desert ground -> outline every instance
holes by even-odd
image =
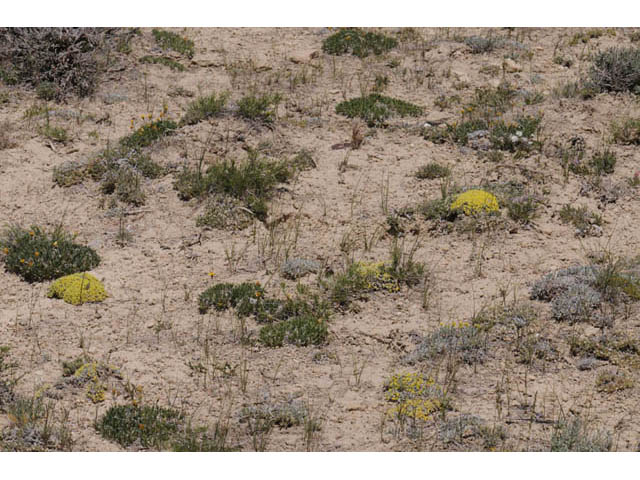
[[[638,187],[640,183],[640,79],[635,92],[592,86],[597,57],[611,48],[640,49],[638,29],[399,28],[354,30],[394,39],[378,53],[331,52],[326,39],[345,30],[328,28],[170,28],[165,38],[146,28],[103,31],[95,87],[85,95],[0,76],[0,228],[61,228],[100,256],[99,265],[87,270],[104,284],[106,300],[75,305],[47,295],[54,280],[28,281],[10,269],[10,249],[0,253],[0,410],[0,450],[145,451],[149,450],[332,451],[514,451],[585,450],[637,451],[640,447],[640,341]],[[160,170],[150,177],[133,168],[134,185],[107,187],[105,178],[82,170],[123,139],[169,119],[175,126],[140,149]],[[215,165],[243,165],[252,159],[285,166],[289,175],[266,192],[263,215],[241,190],[234,199],[216,176],[206,188],[185,194],[184,185]],[[411,103],[406,115],[384,106],[385,119],[350,118],[344,102],[374,94]],[[220,283],[255,285],[247,302],[226,308],[215,302],[203,307],[201,294]],[[176,413],[164,427],[153,420],[107,427],[106,416],[116,406]],[[265,327],[317,315],[318,334],[310,339],[288,330],[277,345],[268,343]],[[465,191],[481,190],[497,200],[498,209],[453,211],[450,204]],[[264,297],[281,306],[294,299],[310,309],[281,321],[258,316]],[[182,122],[199,97],[224,99],[214,113]],[[257,115],[247,111],[247,97],[267,101]],[[180,39],[193,50],[178,50],[161,38]],[[80,171],[67,182],[59,172]]]

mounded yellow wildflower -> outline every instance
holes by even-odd
[[[474,189],[465,192],[457,196],[450,208],[455,211],[461,211],[467,215],[474,215],[482,212],[487,213],[499,212],[499,206],[496,197],[492,194],[483,190]]]
[[[382,290],[386,290],[390,292],[396,292],[400,290],[398,280],[388,273],[384,262],[374,262],[370,263],[364,262],[356,262],[354,265],[356,275],[366,283],[366,289],[375,291]]]
[[[78,305],[89,302],[100,302],[109,297],[102,283],[92,275],[86,272],[84,273],[78,273],[62,277],[56,280],[49,289],[48,294],[48,298],[61,298],[66,302],[74,305]]]
[[[385,396],[387,401],[396,403],[396,405],[387,411],[387,414],[399,418],[411,418],[417,420],[427,421],[432,418],[432,414],[438,411],[442,408],[442,402],[433,395],[440,391],[432,377],[426,377],[420,373],[394,374],[387,383],[385,387],[386,392]]]

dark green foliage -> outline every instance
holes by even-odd
[[[168,57],[160,56],[147,55],[140,58],[140,63],[154,64],[158,64],[166,66],[173,70],[180,71],[185,71],[185,66],[175,60]]]
[[[54,279],[74,273],[88,271],[100,264],[100,258],[96,252],[89,247],[77,244],[73,241],[75,237],[67,233],[59,226],[49,233],[37,226],[26,229],[16,226],[12,226],[7,229],[0,239],[0,250],[7,270],[20,276],[28,282],[37,282]]]
[[[509,199],[506,203],[509,217],[513,220],[524,225],[528,224],[532,221],[536,214],[538,206],[538,200],[534,197],[530,195],[523,195]]]
[[[176,410],[155,406],[143,406],[131,405],[118,405],[110,407],[101,419],[96,423],[96,428],[103,437],[116,442],[125,448],[139,440],[141,445],[146,448],[162,449],[177,432],[183,420],[182,414]]]
[[[566,224],[569,223],[573,225],[579,236],[589,235],[593,230],[592,226],[602,226],[603,222],[602,217],[598,214],[589,211],[586,206],[576,207],[567,204],[560,210],[559,215],[561,221]]]
[[[389,118],[396,115],[401,117],[410,116],[416,117],[423,113],[423,109],[416,105],[396,99],[378,94],[370,94],[370,95],[341,102],[336,108],[336,112],[349,118],[360,118],[367,122],[368,127],[378,127],[383,126]]]
[[[633,93],[640,94],[640,48],[627,48],[613,47],[597,55],[590,71],[590,78],[594,85],[602,91],[621,92],[629,91]]]
[[[83,97],[93,93],[99,74],[98,54],[106,38],[113,36],[113,31],[97,28],[4,28],[0,29],[0,70],[4,81],[8,83],[24,83],[36,88],[47,83],[46,97],[64,100],[68,95],[73,94]]]
[[[246,162],[239,163],[232,159],[227,159],[210,167],[204,175],[198,170],[184,169],[174,184],[180,198],[186,200],[203,196],[207,194],[221,194],[230,196],[243,202],[248,210],[259,220],[264,221],[267,215],[267,206],[266,202],[272,195],[276,185],[290,180],[294,174],[294,170],[288,161],[274,161],[258,158],[257,152],[251,151]]]
[[[217,284],[209,288],[202,293],[199,298],[199,309],[200,313],[205,313],[211,308],[221,311],[231,308],[237,308],[239,315],[245,316],[251,313],[254,308],[253,306],[261,297],[264,298],[264,289],[257,283],[246,282],[239,284],[223,283]]]
[[[434,161],[419,168],[415,175],[419,179],[433,179],[445,177],[449,176],[451,174],[451,170],[446,166],[439,164]]]
[[[297,346],[318,345],[325,343],[328,335],[328,331],[326,322],[323,318],[319,318],[312,315],[301,315],[281,322],[264,326],[260,331],[259,336],[259,340],[265,345],[269,347],[281,347],[285,343],[293,344]]]
[[[228,93],[223,93],[218,95],[214,93],[213,94],[199,98],[189,104],[186,112],[180,122],[183,125],[192,125],[207,119],[214,117],[220,113],[224,107],[228,98]]]
[[[379,55],[393,48],[397,45],[397,40],[391,37],[382,34],[366,31],[356,28],[342,28],[336,33],[325,39],[322,46],[323,51],[331,55],[341,55],[349,53],[362,58],[369,56],[371,53]]]
[[[605,149],[595,152],[590,162],[590,166],[592,167],[593,171],[596,175],[606,175],[611,174],[614,172],[617,159],[615,153],[611,150],[605,147]]]
[[[159,119],[145,124],[133,133],[120,139],[120,145],[125,148],[138,151],[143,148],[149,146],[156,141],[161,138],[172,133],[179,126],[172,120]]]
[[[160,47],[173,50],[190,58],[192,58],[194,54],[194,42],[186,37],[181,36],[175,33],[164,30],[153,29],[152,32],[156,42]]]
[[[265,94],[260,96],[252,95],[245,96],[238,101],[238,112],[240,116],[246,119],[258,121],[265,123],[272,123],[275,116],[275,108],[283,98],[278,94]]]

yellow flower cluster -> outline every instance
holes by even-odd
[[[394,374],[386,385],[386,400],[397,403],[397,405],[388,410],[387,414],[400,418],[406,417],[424,421],[428,421],[433,413],[437,411],[441,408],[441,402],[437,399],[431,396],[434,390],[438,388],[432,377],[426,377],[420,373]]]
[[[453,323],[447,324],[441,322],[439,325],[442,327],[446,327],[462,329],[463,328],[468,327],[472,324],[466,321],[455,322],[455,320]]]
[[[84,273],[78,273],[62,277],[55,281],[48,290],[48,298],[61,298],[66,302],[74,305],[78,305],[89,302],[100,302],[109,297],[102,283],[92,275],[86,272]]]
[[[499,206],[496,197],[492,194],[483,190],[474,189],[465,192],[457,196],[450,208],[454,211],[460,211],[467,215],[475,215],[482,212],[487,213],[494,213],[499,211]]]
[[[375,291],[384,290],[391,292],[398,292],[400,289],[397,279],[387,272],[384,262],[374,262],[370,263],[362,262],[355,262],[355,272],[366,284],[366,289]]]
[[[86,378],[89,382],[87,389],[87,397],[94,403],[100,403],[104,401],[106,388],[100,381],[98,371],[98,362],[90,362],[92,363],[87,363],[78,368],[74,374],[74,378]]]

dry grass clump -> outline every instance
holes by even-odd
[[[5,83],[24,83],[40,89],[47,98],[59,100],[63,100],[71,94],[84,97],[94,92],[101,69],[99,55],[107,40],[116,34],[115,29],[90,28],[70,28],[66,27],[44,28],[0,28],[0,70]]]

